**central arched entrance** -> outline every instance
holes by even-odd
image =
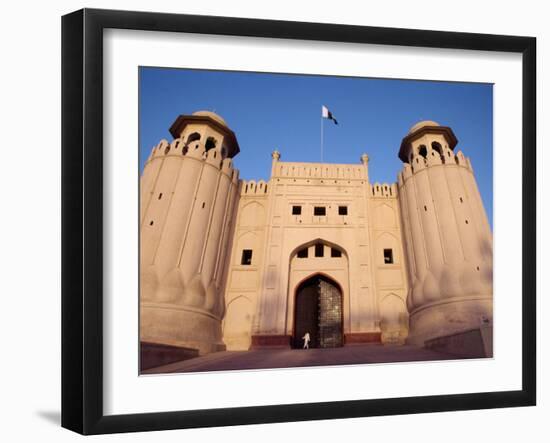
[[[326,276],[317,274],[302,282],[296,290],[295,313],[295,323],[293,341],[293,346],[300,349],[303,345],[303,337],[308,331],[311,338],[310,347],[330,348],[343,346],[342,322],[342,293],[338,284]]]

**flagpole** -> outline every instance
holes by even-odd
[[[321,163],[323,163],[323,121],[324,119],[322,115],[321,116]]]

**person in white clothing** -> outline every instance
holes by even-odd
[[[303,349],[309,349],[309,343],[311,339],[310,336],[309,332],[306,332],[304,336],[302,338],[304,341]]]

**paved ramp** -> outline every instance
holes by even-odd
[[[329,349],[285,349],[238,351],[226,351],[211,354],[146,370],[142,374],[176,373],[256,369],[281,368],[299,367],[330,366],[353,364],[385,363],[442,360],[456,359],[457,357],[427,349],[406,345],[356,345]]]

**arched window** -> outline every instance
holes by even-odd
[[[199,133],[193,133],[188,136],[186,146],[187,148],[191,147],[193,149],[198,149],[199,145],[198,141],[202,138],[201,137]],[[194,146],[191,146],[192,143],[194,143]]]
[[[200,140],[201,137],[200,134],[195,132],[195,133],[190,134],[187,139],[187,144],[191,143],[194,141]]]
[[[443,149],[440,143],[439,143],[435,141],[431,144],[433,150],[437,152],[440,156],[443,163],[445,162],[445,158],[444,156]]]
[[[425,158],[427,157],[427,149],[425,145],[420,145],[419,148],[419,155],[420,155]]]
[[[216,147],[216,141],[213,137],[209,137],[206,141],[205,147],[206,151],[208,151]]]

